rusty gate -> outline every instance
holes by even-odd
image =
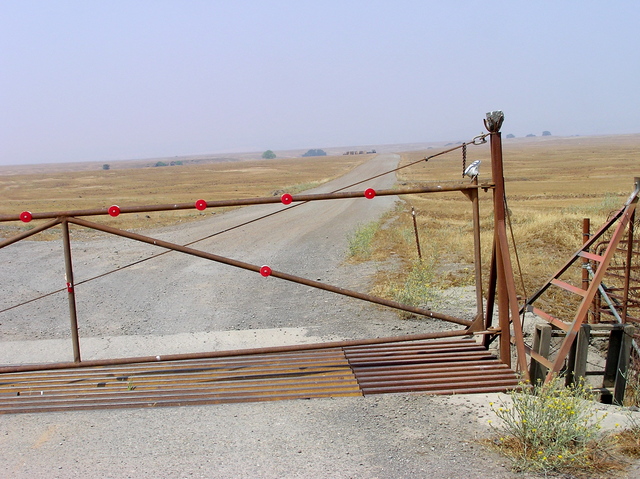
[[[62,235],[74,362],[1,367],[0,412],[37,411],[84,407],[127,407],[281,399],[290,398],[420,391],[443,394],[457,392],[503,391],[516,387],[518,380],[511,363],[512,341],[515,346],[517,370],[526,378],[528,349],[524,341],[507,233],[501,135],[500,130],[504,117],[502,112],[490,112],[484,122],[488,132],[459,145],[398,168],[388,174],[460,148],[465,160],[467,146],[484,144],[490,138],[492,181],[478,184],[476,163],[465,170],[470,180],[454,184],[383,190],[352,190],[367,179],[328,194],[306,194],[238,200],[208,201],[200,198],[193,203],[141,206],[113,206],[106,208],[57,212],[25,212],[0,216],[0,221],[45,221],[32,229],[0,242],[1,249],[58,225],[62,227]],[[75,287],[69,225],[76,225],[257,273],[261,275],[311,287],[462,326],[456,330],[418,335],[334,343],[247,350],[86,361],[82,360],[76,313]],[[409,194],[435,194],[445,191],[460,191],[470,201],[473,218],[474,255],[477,313],[472,321],[378,297],[272,269],[269,265],[251,264],[197,249],[87,220],[89,216],[115,217],[121,214],[277,203],[291,208],[307,202],[353,198],[371,200],[383,196]],[[484,310],[478,197],[481,190],[492,192],[494,227],[492,257],[486,293],[488,307]],[[487,346],[495,339],[499,339],[499,359],[488,353]],[[609,253],[608,249],[603,264],[597,274],[605,274]],[[638,191],[625,206],[636,205]],[[567,341],[570,346],[573,336],[569,333]],[[556,365],[544,364],[557,372]],[[498,320],[494,325],[494,309]]]

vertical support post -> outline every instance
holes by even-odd
[[[494,214],[494,240],[496,259],[497,298],[498,308],[498,320],[501,333],[499,349],[501,361],[511,367],[510,321],[509,310],[509,302],[504,263],[504,255],[509,253],[502,250],[500,243],[499,232],[500,228],[504,228],[506,216],[504,201],[505,193],[501,137],[500,128],[504,118],[501,112],[494,112],[487,114],[486,127],[491,134],[490,141],[492,176],[494,184],[493,200]]]
[[[488,283],[487,300],[487,310],[485,322],[485,330],[489,330],[493,324],[493,314],[496,290],[496,249],[496,245],[494,240],[490,265],[490,270]],[[484,346],[488,348],[492,340],[488,335],[484,335]]]
[[[552,326],[549,324],[537,324],[534,332],[533,345],[533,350],[545,358],[548,358],[550,350],[550,344],[552,332]],[[533,385],[536,385],[543,382],[547,373],[547,368],[531,357],[530,368],[530,380]]]
[[[625,269],[625,275],[623,291],[623,305],[621,317],[623,323],[626,323],[628,307],[630,280],[633,257],[634,233],[635,211],[634,211],[631,216],[628,228],[628,232],[627,251]]]
[[[71,330],[74,358],[74,362],[78,363],[81,362],[78,328],[74,286],[73,271],[68,221],[65,219],[61,222],[63,234],[63,240],[65,264],[65,273],[67,289],[70,315]]]
[[[631,350],[633,338],[634,328],[632,325],[628,324],[623,327],[622,341],[616,375],[614,390],[614,398],[615,404],[623,405],[626,388],[626,376],[630,361]]]
[[[589,342],[591,333],[591,326],[587,324],[583,324],[577,334],[577,337],[568,357],[568,367],[566,373],[565,384],[570,385],[575,384],[577,381],[586,379],[586,369],[587,363]]]
[[[476,296],[477,310],[476,317],[484,317],[483,297],[482,274],[482,265],[481,244],[480,225],[479,196],[478,189],[470,190],[470,197],[472,202],[473,218],[474,257],[475,273]],[[478,181],[476,176],[473,181],[477,186]]]
[[[588,290],[589,286],[589,273],[585,266],[590,262],[587,258],[582,258],[582,283],[581,285],[583,290]],[[583,244],[588,242],[590,238],[590,218],[584,218],[583,221],[582,235],[583,239]],[[589,323],[588,312],[582,320],[583,323]]]
[[[609,341],[603,379],[603,388],[610,388],[614,386],[617,373],[617,370],[622,348],[622,344],[624,332],[621,325],[613,325],[612,329],[609,336]]]
[[[420,244],[418,230],[417,224],[416,215],[414,207],[411,207],[411,212],[413,220],[414,231],[415,235],[417,250],[419,260],[422,260]]]

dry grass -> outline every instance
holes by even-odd
[[[623,136],[521,139],[503,141],[506,190],[513,231],[522,268],[524,285],[517,279],[518,293],[523,296],[534,292],[581,246],[582,218],[591,217],[593,232],[606,220],[609,213],[621,207],[632,189],[634,176],[640,176],[640,134]],[[404,198],[407,205],[397,218],[397,228],[411,229],[410,205],[416,208],[422,247],[432,249],[439,258],[440,274],[436,281],[443,287],[462,284],[473,284],[473,254],[471,205],[462,193],[439,193],[427,195],[412,195]],[[400,170],[398,179],[407,185],[467,181],[461,179],[462,163],[461,150]],[[483,271],[488,271],[493,231],[491,191],[480,195],[483,260]],[[468,147],[467,164],[476,159],[482,159],[479,182],[490,180],[490,151],[487,145]],[[415,246],[384,241],[377,245],[382,250],[399,252],[408,268],[415,255]],[[403,165],[434,154],[437,149],[403,154]],[[554,297],[542,298],[548,305],[567,302],[566,298]],[[567,272],[571,282],[579,281],[580,271]]]
[[[371,157],[371,155],[345,156],[302,158],[263,161],[243,161],[174,166],[85,171],[54,171],[49,174],[46,165],[39,173],[0,176],[0,187],[3,200],[0,206],[0,214],[16,214],[26,210],[33,212],[46,212],[107,207],[114,204],[121,206],[146,205],[194,202],[199,199],[214,200],[261,197],[273,195],[282,190],[293,193],[316,186],[340,176]],[[181,221],[195,220],[214,211],[199,212],[195,209],[143,214],[125,215],[108,221],[113,226],[131,228],[163,226]],[[0,223],[0,235],[7,237],[25,225]]]

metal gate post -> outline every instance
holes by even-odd
[[[581,285],[583,290],[588,290],[590,281],[589,272],[587,268],[589,262],[589,258],[582,258],[582,268]],[[583,243],[584,244],[588,242],[590,238],[590,218],[583,218],[583,227],[582,231]],[[588,312],[583,319],[583,323],[589,323]]]
[[[472,203],[473,217],[474,258],[475,272],[476,299],[477,307],[476,318],[484,318],[483,296],[482,273],[482,259],[481,246],[480,223],[479,198],[478,189],[474,190],[470,190],[468,196]],[[478,181],[476,176],[472,182],[477,185]]]
[[[505,224],[506,214],[504,203],[505,192],[500,129],[504,118],[500,112],[492,112],[496,113],[495,117],[488,114],[485,123],[491,134],[490,140],[491,156],[492,178],[495,186],[493,199],[494,215],[494,241],[496,256],[496,272],[497,288],[498,320],[500,331],[500,360],[511,368],[510,318],[509,311],[509,302],[505,269],[505,261],[504,257],[509,252],[503,250],[500,243],[499,230]]]
[[[73,271],[69,231],[68,222],[66,218],[62,222],[62,224],[65,265],[65,275],[68,294],[72,340],[73,344],[74,362],[79,363],[81,359],[79,341],[76,306],[74,286]]]
[[[625,270],[625,277],[623,289],[623,303],[621,315],[623,324],[627,322],[627,316],[629,297],[630,279],[633,259],[634,233],[635,211],[634,211],[631,216],[628,228],[627,246],[627,250]]]

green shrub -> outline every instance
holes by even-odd
[[[499,450],[511,458],[515,471],[542,471],[546,473],[554,471],[592,471],[601,469],[603,452],[607,444],[600,432],[600,423],[604,416],[597,417],[593,404],[593,396],[589,388],[582,384],[570,387],[563,387],[560,379],[556,378],[548,383],[531,387],[524,385],[521,389],[510,394],[511,404],[490,405],[501,422],[493,428],[501,435],[496,443]]]
[[[424,260],[416,260],[413,264],[408,274],[402,287],[397,287],[392,290],[393,298],[398,302],[407,305],[418,307],[426,307],[428,303],[435,298],[435,293],[432,285],[434,278],[434,268],[431,262]]]
[[[373,239],[380,226],[379,221],[372,221],[372,222],[359,226],[353,233],[348,236],[348,244],[349,256],[353,259],[364,260],[370,258],[372,250],[372,245]]]

